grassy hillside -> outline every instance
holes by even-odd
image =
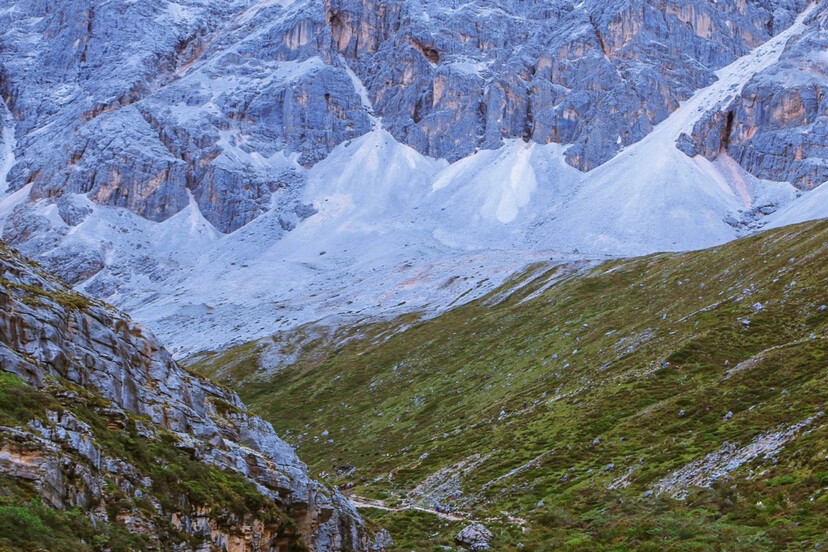
[[[382,500],[389,506],[438,504],[484,522],[496,534],[491,546],[497,550],[809,550],[828,545],[828,435],[824,414],[828,385],[828,220],[771,231],[709,250],[612,261],[586,271],[539,265],[496,293],[431,320],[403,319],[335,331],[313,328],[191,360],[191,367],[233,385],[252,409],[274,423],[311,467],[334,483],[354,483],[353,494]],[[393,532],[397,550],[438,550],[451,545],[462,524],[417,511],[362,510]]]

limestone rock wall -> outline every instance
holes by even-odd
[[[41,273],[20,257],[4,249],[0,250],[0,369],[17,374],[31,385],[71,401],[79,400],[61,381],[89,389],[112,403],[102,414],[113,427],[122,427],[129,415],[146,421],[140,430],[148,440],[164,430],[175,434],[179,446],[206,464],[237,472],[254,482],[260,492],[281,504],[293,517],[303,539],[316,551],[351,551],[375,549],[365,525],[353,506],[338,493],[313,480],[290,446],[277,436],[270,424],[247,413],[239,398],[232,392],[180,368],[149,331],[103,304],[92,302],[70,292],[64,285]],[[148,484],[143,475],[111,451],[101,449],[91,438],[92,430],[69,411],[51,413],[45,422],[33,421],[25,428],[3,428],[0,434],[0,473],[38,482],[41,494],[56,507],[82,507],[95,513],[107,499],[101,473],[114,474],[128,493]],[[166,511],[173,523],[196,535],[211,535],[211,541],[224,550],[271,550],[266,547],[256,548],[245,535],[278,533],[278,527],[263,527],[263,520],[239,519],[232,534],[223,534],[209,511],[190,515]],[[72,456],[83,457],[87,463],[70,462]]]
[[[749,172],[761,178],[792,183],[801,189],[814,188],[828,180],[828,79],[828,62],[823,54],[828,44],[828,13],[816,10],[808,19],[806,32],[789,42],[775,64],[749,81],[731,100],[706,113],[695,125],[691,134],[680,137],[678,146],[689,155],[701,155],[711,160],[726,152]]]
[[[721,0],[715,3],[686,0],[541,1],[367,0],[298,0],[293,3],[195,0],[127,2],[25,0],[0,4],[0,95],[15,117],[17,162],[9,174],[12,191],[30,184],[33,200],[81,192],[100,204],[123,207],[154,221],[164,220],[187,206],[192,193],[207,220],[222,232],[232,232],[259,216],[276,189],[303,187],[302,169],[325,157],[334,146],[383,125],[399,140],[431,156],[457,160],[481,148],[498,148],[506,137],[569,144],[567,162],[584,171],[608,161],[620,148],[641,139],[695,90],[715,80],[714,71],[786,27],[805,6],[805,0]],[[757,143],[742,154],[747,165],[763,166],[770,143]],[[744,123],[762,126],[768,117],[759,113],[751,123]],[[754,87],[759,102],[765,89]]]

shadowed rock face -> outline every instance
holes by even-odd
[[[0,94],[13,114],[16,127],[16,164],[8,174],[12,191],[32,183],[31,198],[54,198],[80,192],[100,204],[123,207],[156,222],[171,217],[194,199],[207,220],[222,232],[235,231],[269,208],[274,192],[290,188],[293,198],[304,182],[302,169],[324,158],[336,145],[370,131],[376,117],[399,140],[428,155],[456,160],[482,148],[498,148],[506,137],[569,144],[568,163],[587,171],[611,158],[621,148],[642,138],[696,89],[715,80],[714,71],[786,27],[804,6],[805,0],[724,0],[716,2],[622,0],[618,1],[449,1],[395,0],[378,4],[361,0],[229,1],[196,0],[131,2],[74,1],[57,3],[30,0],[0,4]],[[746,166],[765,167],[779,140],[754,134],[740,153]],[[745,131],[779,118],[771,112],[750,112],[744,107]],[[799,100],[790,96],[785,117],[795,117],[797,101],[809,108],[814,94],[805,87]],[[802,138],[802,154],[807,158],[820,140]],[[754,94],[762,99],[768,88],[756,85]]]
[[[828,90],[828,60],[824,53],[828,44],[828,15],[825,11],[813,13],[806,22],[808,30],[788,43],[778,62],[749,81],[731,101],[708,112],[695,125],[691,136],[683,135],[677,145],[689,155],[702,155],[711,160],[725,152],[749,172],[761,178],[790,182],[804,190],[820,185],[828,179],[828,104],[825,97]]]
[[[356,509],[339,494],[312,480],[291,447],[277,436],[270,424],[247,413],[239,398],[233,393],[180,368],[147,330],[103,305],[86,301],[0,245],[0,369],[14,373],[35,388],[48,387],[55,396],[72,393],[62,387],[64,381],[89,390],[111,403],[101,414],[117,425],[131,416],[142,417],[143,439],[155,442],[165,431],[174,435],[179,449],[187,450],[204,464],[238,472],[254,483],[260,492],[278,502],[294,520],[297,531],[313,551],[376,550]],[[146,475],[89,438],[94,433],[68,410],[51,413],[45,422],[33,422],[21,429],[3,428],[0,445],[3,451],[0,474],[35,481],[41,494],[57,508],[80,507],[106,522],[106,478],[118,477],[127,493],[140,497],[140,488],[150,488]],[[163,513],[175,527],[196,537],[211,536],[221,512],[185,511]],[[239,520],[237,528],[230,527],[227,537],[230,542],[239,535],[261,534],[256,542],[277,542],[278,527],[259,520]],[[135,511],[126,524],[154,539],[164,531]],[[74,469],[75,482],[67,481],[66,469],[77,454],[86,459]],[[279,546],[258,548],[236,538],[237,550],[282,550]],[[212,544],[220,545],[214,532]]]

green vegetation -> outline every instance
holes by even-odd
[[[109,405],[97,396],[79,388],[74,388],[83,398],[82,403],[76,403],[72,410],[78,417],[92,427],[95,440],[108,455],[122,458],[151,479],[153,485],[145,491],[158,500],[165,512],[189,511],[202,506],[211,509],[218,520],[229,526],[248,516],[267,522],[281,522],[287,534],[293,531],[293,521],[270,499],[261,494],[252,483],[239,473],[207,465],[196,458],[188,448],[179,446],[178,438],[173,434],[155,427],[156,434],[153,439],[141,438],[137,425],[142,422],[145,427],[152,427],[150,420],[141,420],[129,415],[123,429],[110,429],[106,418],[99,414],[98,410]]]
[[[22,425],[33,419],[43,419],[48,408],[58,406],[55,400],[34,390],[15,374],[0,371],[0,425],[13,426]]]
[[[155,511],[152,498],[168,513],[185,513],[206,507],[220,526],[231,528],[244,519],[256,519],[269,523],[278,523],[285,536],[294,536],[296,532],[293,520],[270,499],[261,494],[252,482],[236,472],[222,470],[199,461],[190,450],[180,447],[175,435],[155,427],[155,437],[149,439],[138,434],[138,424],[154,428],[150,421],[128,416],[122,429],[111,425],[105,413],[111,404],[93,392],[57,378],[50,381],[46,391],[35,390],[12,373],[0,372],[0,424],[22,426],[31,419],[46,420],[46,410],[70,412],[89,425],[94,443],[108,456],[122,459],[150,478],[151,486],[141,489],[144,496],[138,499],[130,498],[109,475],[100,474],[106,483],[107,511],[110,521],[105,527],[95,527],[87,513],[77,509],[61,511],[43,503],[38,494],[23,481],[4,475],[0,476],[0,552],[8,550],[32,550],[68,551],[105,550],[120,551],[153,549],[148,540],[139,535],[131,535],[124,525],[116,521],[120,515],[139,512],[166,528],[168,544],[180,543],[193,537],[175,531],[166,516]],[[94,469],[85,458],[75,458],[75,462],[86,463]],[[302,550],[300,543],[294,542],[294,550]],[[60,402],[52,397],[60,395]]]
[[[233,534],[244,524],[260,521],[292,552],[304,550],[292,518],[279,504],[259,491],[256,484],[236,472],[209,465],[198,458],[192,444],[146,418],[122,411],[94,390],[51,375],[34,387],[13,373],[0,360],[0,424],[3,430],[3,463],[19,467],[19,471],[6,469],[0,475],[0,551],[97,551],[174,550],[185,544],[189,549],[204,548],[204,537],[177,530],[173,516],[206,516],[218,528]],[[6,277],[0,279],[0,291],[12,315],[22,302],[36,309],[56,303],[68,311],[86,310],[91,301],[45,274],[25,269],[21,255],[0,245],[0,258]],[[40,327],[13,315],[2,331],[15,348],[19,333],[29,333],[22,341],[36,340]],[[141,337],[141,329],[120,318],[113,322],[115,331]],[[212,399],[217,411],[228,419],[241,411],[229,402]],[[66,357],[53,361],[51,373],[66,373]],[[42,361],[22,350],[14,350],[35,367]],[[69,371],[90,365],[89,354],[82,364],[71,359]],[[64,350],[67,356],[81,351],[82,347]],[[92,445],[100,452],[103,462],[99,458]],[[42,375],[51,372],[42,366]]]
[[[81,294],[69,291],[58,290],[54,291],[47,290],[42,287],[21,283],[13,282],[4,278],[0,278],[0,287],[8,289],[15,289],[23,291],[27,294],[22,299],[24,303],[34,306],[38,306],[42,304],[42,299],[46,298],[51,300],[70,310],[85,310],[90,306],[91,300],[87,297]]]
[[[354,494],[385,500],[391,506],[410,500],[429,507],[439,501],[486,523],[495,534],[495,550],[809,550],[828,543],[828,448],[824,412],[828,388],[828,221],[820,221],[771,231],[706,251],[609,261],[585,273],[571,275],[546,288],[557,267],[537,267],[491,295],[427,321],[397,320],[328,332],[305,328],[293,336],[282,336],[195,359],[189,368],[233,385],[253,410],[273,422],[279,432],[299,447],[300,457],[332,483],[355,483]],[[425,513],[376,511],[369,517],[392,530],[397,550],[439,550],[463,526]],[[659,481],[716,451],[735,451],[763,438],[782,441],[761,453],[744,452],[744,462],[703,486],[671,487],[658,494]],[[261,366],[263,347],[282,347],[302,346],[296,362],[288,367]],[[807,424],[782,440],[782,432],[807,420]],[[503,512],[526,520],[526,532]]]
[[[147,542],[142,536],[129,533],[123,525],[112,523],[94,526],[86,513],[78,509],[60,511],[44,504],[40,498],[33,498],[21,504],[18,500],[20,490],[19,483],[4,475],[0,477],[0,552],[24,551],[31,552],[46,550],[53,552],[84,552],[96,550],[109,550],[113,552],[127,552],[147,549]],[[35,493],[31,490],[27,490],[30,495]]]

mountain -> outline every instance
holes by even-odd
[[[828,492],[826,402],[828,398],[828,220],[770,230],[717,247],[690,253],[667,253],[588,264],[539,262],[486,296],[429,319],[408,314],[388,321],[344,327],[308,326],[186,361],[191,368],[235,387],[252,409],[273,423],[318,474],[348,489],[364,514],[392,531],[396,551],[457,549],[455,539],[472,520],[488,527],[492,550],[745,550],[818,550],[828,545]]]
[[[113,308],[76,293],[13,251],[0,245],[0,474],[0,550],[131,550],[221,550],[284,552],[290,550],[338,551],[379,550],[387,539],[369,527],[343,495],[312,479],[292,448],[278,437],[270,424],[248,413],[236,394],[178,366],[150,332]]]
[[[0,96],[3,100],[0,178],[0,225],[4,239],[82,291],[122,307],[157,331],[176,356],[210,350],[322,320],[351,324],[362,319],[424,310],[433,314],[488,293],[533,262],[553,258],[564,261],[702,248],[727,242],[761,227],[828,216],[820,185],[828,176],[825,127],[825,6],[800,0],[653,1],[393,0],[379,4],[352,0],[150,0],[145,2],[82,0],[54,3],[0,1]]]

